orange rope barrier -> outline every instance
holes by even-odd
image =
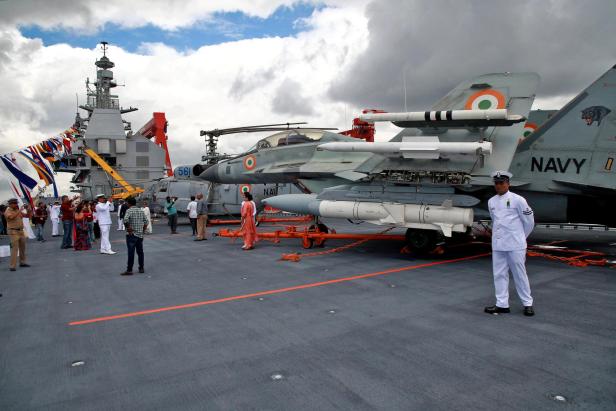
[[[282,254],[281,261],[288,261],[299,262],[302,258],[309,257],[325,255],[341,252],[360,245],[366,243],[374,238],[364,238],[366,239],[361,239],[352,243],[331,249],[322,251],[303,254],[297,253]],[[385,230],[377,234],[382,235],[393,229],[395,227],[391,227]]]

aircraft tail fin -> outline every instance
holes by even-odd
[[[536,73],[494,73],[479,76],[461,83],[453,89],[433,106],[430,110],[437,111],[464,110],[485,110],[506,109],[508,115],[528,117],[540,79]],[[507,126],[491,126],[480,132],[478,128],[452,129],[439,127],[436,121],[434,127],[425,127],[418,131],[414,129],[405,129],[390,141],[401,141],[405,137],[416,135],[438,135],[441,141],[478,141],[481,137],[493,143],[492,155],[486,157],[483,162],[469,170],[474,176],[489,176],[493,170],[509,168],[520,137],[523,133],[524,121]]]
[[[514,177],[544,185],[576,187],[586,186],[601,189],[616,190],[616,66],[614,66],[568,103],[541,126],[520,143],[517,149],[512,170]]]

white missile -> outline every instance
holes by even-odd
[[[487,110],[458,110],[436,111],[414,112],[384,113],[370,113],[359,115],[360,119],[367,122],[383,122],[385,121],[403,124],[406,127],[424,127],[428,126],[439,127],[469,126],[496,125],[509,125],[520,122],[525,120],[525,117],[520,115],[509,115],[507,109],[489,109]]]
[[[379,225],[387,225],[414,228],[437,230],[442,231],[445,236],[451,237],[453,232],[464,232],[473,222],[474,215],[472,208],[452,207],[450,199],[440,206],[423,204],[407,204],[388,202],[344,201],[318,200],[315,195],[301,194],[287,194],[264,199],[263,203],[282,210],[307,214],[324,217],[360,220]]]
[[[507,109],[492,109],[490,110],[460,110],[438,111],[412,112],[386,113],[370,113],[359,115],[360,120],[371,122],[388,121],[392,122],[397,121],[434,121],[457,120],[472,120],[507,119]]]
[[[436,159],[443,155],[468,154],[472,155],[481,154],[491,154],[492,150],[492,143],[487,141],[481,142],[440,142],[438,137],[405,137],[402,142],[333,142],[321,144],[316,149],[321,150],[339,152],[366,152],[396,157],[422,159]]]

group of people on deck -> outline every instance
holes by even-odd
[[[111,214],[114,210],[114,205],[105,195],[99,194],[94,201],[83,201],[78,196],[71,198],[65,195],[61,197],[61,202],[55,201],[51,207],[40,201],[33,210],[26,204],[17,208],[23,221],[19,228],[24,232],[24,240],[28,237],[44,243],[44,226],[49,218],[52,223],[52,237],[60,237],[59,227],[61,222],[63,229],[61,249],[68,249],[72,248],[76,251],[89,250],[100,237],[100,253],[105,254],[115,254],[111,247],[109,235],[112,224]],[[253,250],[257,239],[256,228],[256,205],[250,192],[244,192],[241,207],[241,232],[244,239],[242,250]],[[196,197],[192,197],[187,209],[193,230],[193,235],[197,236],[196,241],[206,240],[206,227],[208,211],[208,206],[203,194],[199,193]],[[166,205],[170,228],[172,233],[177,233],[177,210],[174,205],[177,198],[168,198]],[[121,201],[118,208],[118,230],[125,230],[125,221],[127,209],[137,207],[132,198],[130,203]],[[143,230],[138,231],[147,234],[152,234],[152,226],[151,213],[145,200],[140,208],[145,222]],[[30,228],[30,218],[35,227],[35,232],[27,233]],[[7,230],[9,225],[3,221],[2,229]],[[15,251],[21,250],[21,244],[16,244]],[[23,263],[25,264],[25,249],[18,254],[24,255]],[[14,202],[10,202],[10,207],[14,207]],[[10,264],[13,269],[15,264]],[[135,230],[134,226],[131,231]]]
[[[115,254],[109,241],[109,234],[112,223],[111,212],[115,211],[113,203],[103,194],[99,194],[96,201],[82,201],[77,197],[62,196],[62,203],[55,202],[50,211],[52,223],[52,236],[59,236],[59,222],[62,222],[63,230],[62,249],[72,248],[76,251],[89,250],[99,237],[100,239],[100,253],[105,254]],[[42,240],[43,224],[48,215],[43,213],[44,203],[35,210],[33,221]],[[148,224],[147,232],[151,233],[151,221],[149,209],[144,201],[143,208],[147,216]],[[43,219],[39,226],[36,213]],[[123,220],[119,209],[118,219]],[[119,206],[126,209],[126,205]]]
[[[241,204],[241,231],[244,241],[242,248],[244,250],[253,250],[257,239],[256,230],[256,216],[257,210],[256,205],[250,192],[243,192],[244,201]],[[208,216],[208,204],[201,192],[195,196],[191,196],[191,200],[186,207],[192,230],[192,235],[197,237],[194,241],[202,241],[207,240],[206,235],[206,227]],[[177,234],[177,209],[175,205],[178,197],[166,197],[165,209],[167,214],[168,224],[172,234]]]

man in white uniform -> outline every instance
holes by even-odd
[[[56,237],[59,236],[60,214],[60,205],[59,201],[55,201],[50,210],[50,218],[52,222],[52,237]]]
[[[118,226],[117,230],[120,231],[124,231],[125,229],[123,218],[124,218],[125,211],[127,206],[124,204],[124,200],[120,200],[119,203],[117,213],[117,218]]]
[[[509,191],[509,180],[513,175],[506,171],[497,171],[492,174],[496,195],[489,200],[488,205],[492,221],[492,247],[493,271],[496,299],[496,306],[485,307],[484,311],[489,314],[504,313],[509,313],[509,269],[512,274],[518,295],[524,306],[524,316],[534,316],[533,301],[525,266],[527,245],[526,239],[534,227],[534,221],[533,212],[523,197]]]
[[[116,252],[112,251],[110,242],[109,241],[109,234],[112,221],[110,212],[114,210],[113,204],[107,200],[104,194],[99,194],[97,197],[98,203],[96,206],[96,211],[97,219],[101,234],[101,238],[100,253],[105,254],[115,254]]]

